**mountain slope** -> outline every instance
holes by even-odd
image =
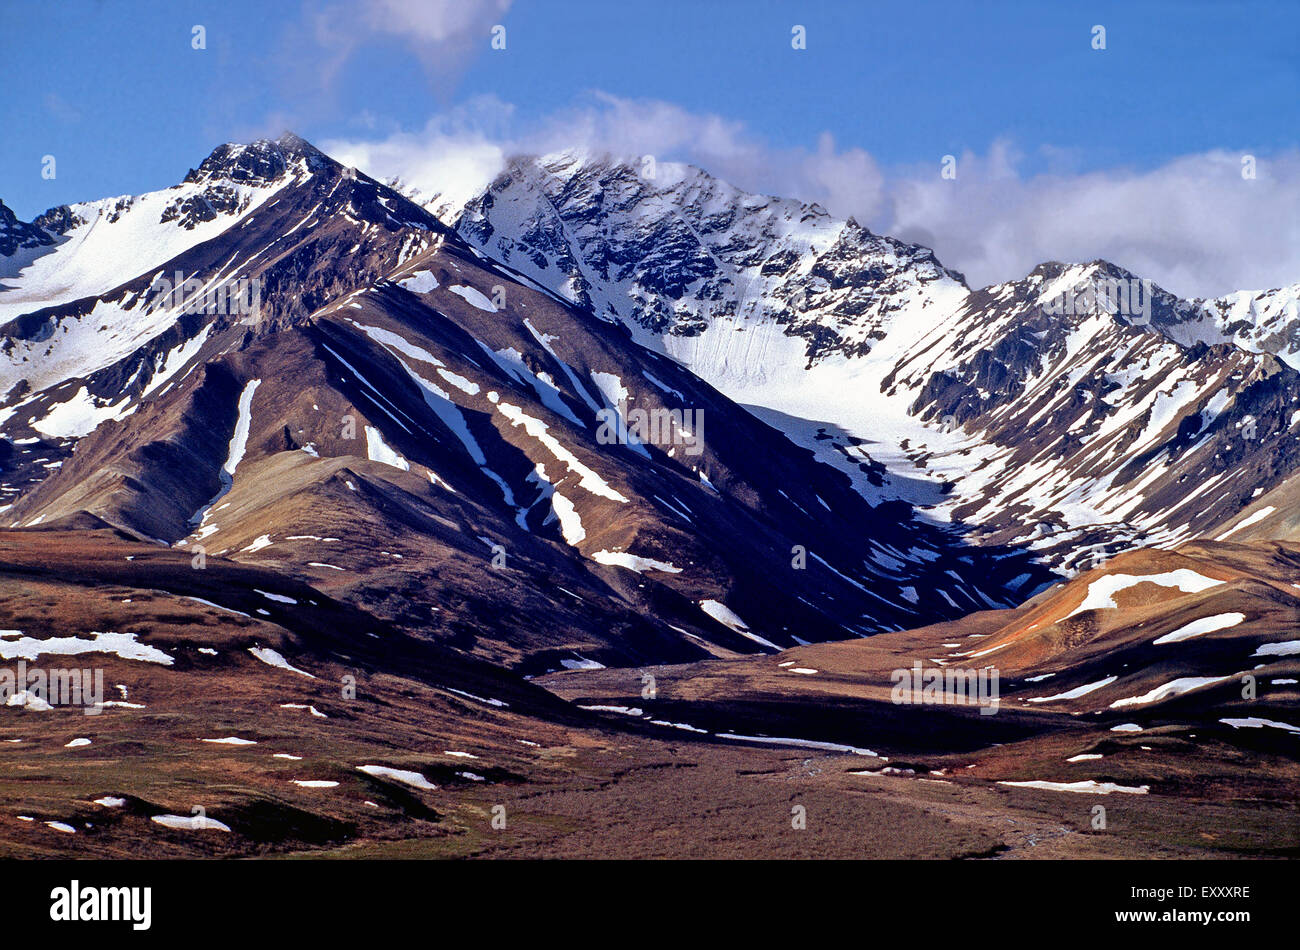
[[[1300,466],[1292,433],[1300,403],[1300,375],[1272,356],[1250,353],[1230,344],[1183,346],[1162,331],[1190,310],[1186,303],[1151,285],[1148,314],[1125,315],[1106,305],[1098,287],[1138,284],[1136,276],[1099,261],[1089,265],[1043,265],[1026,279],[979,290],[945,324],[912,348],[883,382],[888,394],[913,400],[911,409],[919,418],[979,435],[964,482],[951,503],[952,514],[1002,543],[1029,543],[1058,563],[1076,564],[1142,544],[1172,544],[1209,533]],[[1081,299],[1073,313],[1050,313],[1050,301],[1064,294]]]

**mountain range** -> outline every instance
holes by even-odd
[[[1152,794],[1127,844],[1060,837],[1061,854],[1198,853],[1195,843],[1157,845],[1159,828],[1193,803],[1222,853],[1275,853],[1296,848],[1296,641],[1282,640],[1300,609],[1295,425],[1300,424],[1300,285],[1186,301],[1111,262],[1043,263],[1022,279],[976,289],[932,253],[796,200],[749,194],[688,165],[640,166],[577,151],[513,158],[481,193],[462,203],[371,177],[288,133],[276,141],[221,145],[170,189],[54,208],[25,223],[0,203],[0,660],[93,654],[121,693],[92,720],[18,697],[0,712],[14,767],[0,784],[4,847],[140,855],[164,825],[171,854],[238,854],[353,847],[370,854],[439,853],[600,853],[590,836],[556,837],[573,809],[628,807],[651,826],[663,767],[693,770],[681,792],[707,813],[716,794],[779,805],[792,793],[778,781],[747,779],[824,755],[827,773],[809,792],[846,820],[899,821],[898,853],[967,856],[1036,847],[1001,835],[997,815],[1056,826],[1073,812],[1039,808],[1043,791]],[[999,714],[902,706],[888,697],[891,668],[998,666],[1005,692]],[[733,810],[695,840],[660,844],[675,854],[740,847],[745,819]],[[484,836],[496,795],[527,816],[520,836]],[[198,787],[227,833],[180,823]],[[845,856],[881,848],[858,833],[815,845]],[[967,819],[942,829],[932,799],[951,790]],[[1279,838],[1252,825],[1246,798],[1265,802]],[[1257,771],[1245,796],[1222,773],[1247,761]],[[890,791],[868,807],[853,798],[862,781]],[[764,853],[799,854],[811,844],[771,840]]]

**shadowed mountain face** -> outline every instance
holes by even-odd
[[[0,254],[7,258],[12,258],[20,251],[31,251],[54,244],[54,237],[36,223],[26,223],[18,220],[12,211],[0,201]]]
[[[46,853],[249,855],[303,850],[398,855],[644,853],[645,832],[664,823],[661,779],[708,820],[687,840],[653,833],[664,855],[983,856],[1008,851],[1126,857],[1164,848],[1171,855],[1294,851],[1296,771],[1294,425],[1300,419],[1286,292],[1184,302],[1105,262],[1042,265],[1025,279],[973,292],[926,249],[835,220],[814,205],[745,194],[693,169],[662,165],[651,180],[619,164],[566,155],[518,161],[464,208],[423,206],[294,137],[219,148],[172,189],[57,208],[26,224],[0,205],[0,660],[42,663],[65,655],[108,674],[92,718],[27,693],[1,707],[0,847]],[[900,703],[893,677],[919,664],[933,673],[999,671],[1003,677],[996,713],[948,704]],[[888,841],[864,832],[794,841],[751,828],[754,809],[772,808],[789,825],[790,782],[841,826],[896,829]],[[1080,832],[1088,813],[1039,796],[1143,795],[1131,837],[1102,842]],[[635,815],[627,840],[597,840],[572,815]],[[1166,828],[1191,810],[1213,843],[1164,842]],[[486,836],[485,825],[503,800],[519,830]],[[1232,770],[1252,769],[1245,792],[1233,791]],[[196,805],[226,827],[193,824]]]

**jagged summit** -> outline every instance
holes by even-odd
[[[102,294],[134,276],[158,267],[249,219],[259,207],[273,203],[276,196],[293,191],[307,203],[301,210],[301,224],[341,215],[390,228],[409,227],[440,232],[443,228],[431,214],[371,179],[346,168],[298,136],[288,132],[277,139],[219,145],[177,184],[157,191],[77,203],[48,210],[30,225],[9,227],[0,241],[0,323],[44,306]],[[21,240],[22,255],[5,250],[11,243],[17,250]]]
[[[54,244],[54,238],[35,222],[29,224],[19,220],[13,211],[0,200],[0,256],[10,257],[20,249],[28,249],[46,246]]]
[[[265,184],[281,180],[290,170],[305,173],[341,169],[340,165],[303,138],[290,131],[273,140],[261,139],[246,144],[228,143],[219,146],[210,153],[197,168],[189,170],[183,181],[190,184],[207,183],[217,179],[248,184]]]
[[[514,159],[481,195],[465,204],[456,228],[468,241],[599,315],[628,324],[642,341],[679,357],[685,349],[695,350],[690,366],[715,385],[752,384],[783,374],[774,348],[802,353],[800,364],[865,354],[898,320],[924,325],[968,292],[961,275],[943,268],[931,250],[875,235],[855,222],[834,219],[819,205],[745,192],[692,166],[667,163],[635,166],[609,159],[589,160],[572,151]],[[731,324],[763,329],[773,339],[767,353],[743,359],[726,341]],[[714,346],[712,328],[721,336]]]

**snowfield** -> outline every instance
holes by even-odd
[[[450,292],[457,295],[478,309],[490,313],[497,313],[498,309],[489,298],[476,289],[468,286],[460,285],[453,285],[448,288]]]
[[[266,647],[250,647],[247,651],[261,662],[273,667],[289,671],[308,678],[316,678],[311,674],[293,666],[276,650]]]
[[[1092,683],[1077,687],[1073,689],[1050,696],[1030,698],[1026,701],[1033,703],[1039,703],[1073,699],[1078,698],[1105,687],[1116,681],[1117,676],[1112,675],[1102,680]]]
[[[737,614],[719,600],[707,599],[700,602],[699,606],[703,612],[718,622],[732,630],[775,652],[779,652],[780,647],[752,632],[749,627]]]
[[[1232,679],[1232,675],[1223,677],[1182,677],[1155,688],[1140,696],[1124,698],[1111,703],[1109,708],[1120,708],[1137,705],[1146,705]]]
[[[591,555],[592,560],[600,564],[623,567],[641,573],[648,571],[658,571],[675,574],[681,573],[682,569],[668,562],[634,555],[624,552],[617,552],[602,550]]]
[[[1098,782],[1094,780],[1088,780],[1073,782],[1036,781],[1001,781],[997,784],[1008,786],[1077,793],[1098,794],[1122,793],[1127,794],[1147,794],[1150,786],[1124,786],[1110,782]]]
[[[1245,618],[1244,614],[1235,612],[1211,616],[1193,621],[1168,634],[1161,636],[1152,642],[1157,645],[1178,642],[1209,633],[1233,627],[1241,623]]]
[[[1205,577],[1188,569],[1179,569],[1174,571],[1150,575],[1108,574],[1090,583],[1083,602],[1065,617],[1071,617],[1088,610],[1116,608],[1115,594],[1141,584],[1150,583],[1179,590],[1185,593],[1197,593],[1222,584],[1223,581]]]
[[[135,633],[91,632],[88,639],[73,637],[54,637],[45,640],[22,636],[18,638],[0,637],[0,659],[19,659],[34,660],[41,655],[77,655],[89,653],[101,653],[114,655],[122,659],[161,664],[167,666],[173,665],[173,658],[161,650],[138,642]]]
[[[360,771],[379,778],[387,778],[418,789],[433,791],[439,787],[431,783],[418,772],[398,769],[376,765],[357,766]]]
[[[201,816],[184,816],[169,814],[152,816],[151,821],[167,828],[177,830],[212,830],[230,833],[232,829],[224,823],[212,818]]]

